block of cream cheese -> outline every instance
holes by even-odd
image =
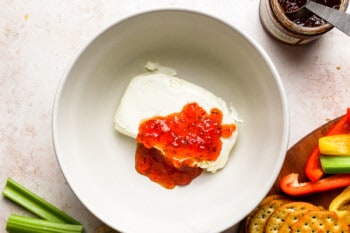
[[[205,111],[209,112],[213,108],[217,108],[221,110],[223,114],[222,124],[237,124],[237,117],[235,111],[227,106],[223,100],[203,88],[185,80],[176,77],[176,72],[170,68],[162,67],[155,63],[149,63],[145,66],[150,72],[137,76],[131,80],[122,98],[114,118],[115,129],[119,132],[133,138],[136,138],[139,126],[141,121],[155,116],[165,116],[176,112],[180,112],[186,103],[195,102],[201,106]],[[225,166],[238,135],[237,128],[230,138],[221,138],[222,142],[222,147],[219,157],[214,161],[202,161],[196,165],[210,172],[215,172]]]

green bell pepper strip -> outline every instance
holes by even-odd
[[[323,171],[327,174],[350,174],[350,156],[326,156],[322,155],[321,157],[320,155],[320,160]]]

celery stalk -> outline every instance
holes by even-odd
[[[36,215],[43,219],[48,220],[52,222],[61,223],[73,224],[82,225],[82,224],[59,209],[50,203],[35,194],[13,180],[13,179],[9,178],[8,179],[4,189],[2,193],[7,198],[11,200]]]
[[[51,222],[46,220],[40,219],[24,216],[20,216],[11,214],[7,221],[6,228],[7,231],[13,233],[81,233],[83,229],[82,225],[76,225],[63,223]]]
[[[350,173],[350,156],[326,156],[322,155],[321,157],[320,155],[320,161],[323,171],[327,174],[349,173]]]

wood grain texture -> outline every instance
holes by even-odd
[[[294,145],[287,151],[284,163],[281,169],[280,173],[275,182],[268,195],[275,194],[283,194],[279,186],[280,179],[284,176],[290,173],[299,173],[299,182],[307,182],[308,180],[305,174],[304,170],[305,166],[308,156],[312,151],[318,143],[318,139],[326,134],[331,127],[340,119],[340,117],[335,119],[316,129],[306,136],[299,141]],[[332,199],[341,192],[343,188],[342,189],[334,190],[322,193],[307,196],[299,197],[290,197],[296,200],[299,200],[309,202],[313,204],[322,206],[327,209]],[[243,227],[240,227],[239,233],[245,233]]]

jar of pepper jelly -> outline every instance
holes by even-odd
[[[288,44],[298,45],[310,43],[325,33],[334,27],[321,18],[311,12],[304,18],[292,18],[294,16],[286,15],[285,12],[296,10],[305,4],[305,0],[261,0],[259,10],[261,23],[268,33],[277,39]],[[322,4],[345,12],[349,4],[349,0],[312,0]]]

